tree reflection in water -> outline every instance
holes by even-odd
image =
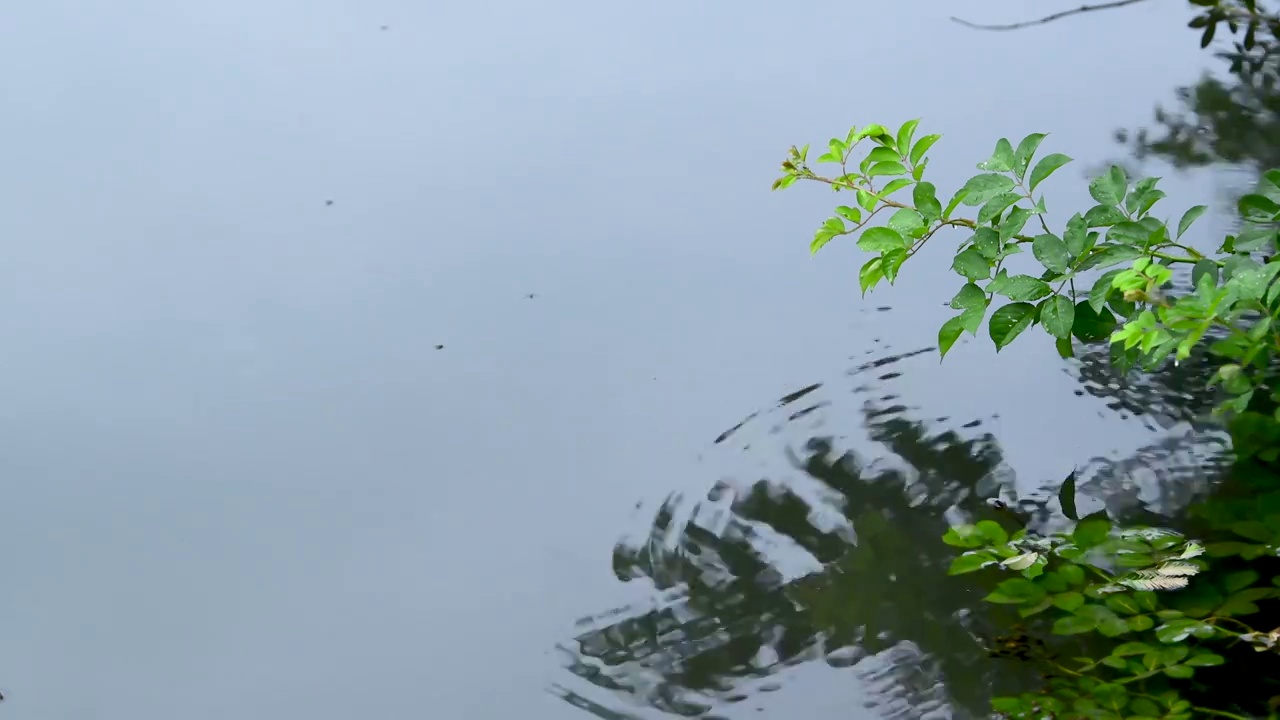
[[[587,629],[564,647],[571,673],[631,704],[687,717],[721,717],[754,693],[776,688],[777,674],[796,664],[816,662],[848,670],[865,695],[868,717],[985,716],[989,694],[1036,678],[1034,664],[990,657],[988,639],[1017,621],[1003,609],[979,602],[985,592],[971,576],[952,578],[945,573],[956,552],[939,540],[954,519],[995,519],[1011,529],[1028,522],[1034,529],[1059,520],[1050,509],[1056,485],[1019,502],[998,444],[990,434],[963,435],[953,430],[935,432],[887,395],[862,407],[868,433],[886,452],[873,463],[851,451],[838,450],[832,438],[814,437],[789,458],[799,480],[765,479],[742,485],[723,480],[695,504],[673,495],[656,511],[647,536],[616,545],[613,570],[621,580],[649,582],[658,598],[650,607],[623,609],[581,622]],[[1136,380],[1120,378],[1100,356],[1086,353],[1069,367],[1089,392],[1122,411],[1144,415],[1163,428],[1183,423],[1183,434],[1170,434],[1123,461],[1095,459],[1082,468],[1079,492],[1104,500],[1113,514],[1131,521],[1164,520],[1204,495],[1225,462],[1220,441],[1185,422],[1197,419],[1212,399],[1184,391],[1212,370],[1204,359]],[[817,408],[815,384],[784,398],[774,412],[792,421]],[[636,717],[557,685],[552,692],[598,717],[628,720]],[[900,362],[930,349],[873,362],[855,370],[854,375]],[[716,440],[731,440],[742,423]],[[1017,510],[998,507],[997,496]]]

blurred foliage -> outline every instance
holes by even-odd
[[[1138,159],[1157,157],[1180,168],[1199,167],[1214,164],[1228,164],[1248,167],[1257,173],[1272,167],[1280,167],[1280,28],[1280,17],[1256,3],[1234,1],[1194,3],[1200,10],[1191,23],[1201,34],[1201,42],[1215,48],[1215,56],[1224,63],[1219,74],[1206,74],[1197,84],[1176,89],[1179,108],[1156,107],[1155,127],[1117,131],[1117,140],[1127,145]]]

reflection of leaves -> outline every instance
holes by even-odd
[[[1129,145],[1138,160],[1153,155],[1180,167],[1196,167],[1216,163],[1249,165],[1260,171],[1280,165],[1280,54],[1274,44],[1260,40],[1252,50],[1237,49],[1217,55],[1229,63],[1230,73],[1226,80],[1207,75],[1195,85],[1178,89],[1177,94],[1182,109],[1173,111],[1158,106],[1155,114],[1156,128],[1117,132],[1117,140]]]
[[[1050,518],[1046,503],[1059,495],[1061,481],[1055,478],[1040,498],[998,516],[981,498],[1008,481],[1008,471],[993,438],[931,433],[888,394],[864,412],[871,438],[884,446],[898,469],[868,463],[824,438],[812,439],[792,461],[801,478],[786,483],[764,480],[744,486],[722,481],[697,503],[674,495],[655,513],[646,538],[617,545],[613,567],[621,580],[643,579],[661,593],[652,606],[621,611],[591,622],[570,646],[569,669],[590,684],[672,714],[692,716],[708,713],[714,705],[744,701],[758,682],[788,666],[824,657],[833,668],[850,666],[881,705],[875,709],[879,717],[919,717],[926,706],[984,712],[991,688],[1017,685],[1018,673],[992,659],[973,635],[1000,625],[982,602],[984,573],[949,578],[947,572],[968,541],[961,537],[939,542],[951,526],[947,511],[1000,523],[1006,532],[1028,523],[1037,528]],[[1124,460],[1097,459],[1081,466],[1075,476],[1078,502],[1101,498],[1120,522],[1167,525],[1166,517],[1203,498],[1227,464],[1223,450],[1197,431],[1161,439]],[[1198,393],[1214,366],[1199,356],[1149,375],[1124,378],[1111,369],[1104,346],[1088,346],[1080,362],[1081,381],[1090,392],[1144,418],[1160,417],[1162,426],[1198,418],[1214,404],[1211,392]],[[820,387],[815,384],[781,400],[777,414],[795,420],[794,403],[825,405],[812,399]],[[898,356],[865,364],[850,374],[882,373]],[[1066,591],[1050,600],[1070,607],[1078,599]],[[716,440],[720,446],[743,431],[739,424]],[[1223,598],[1205,598],[1209,613]]]
[[[1206,427],[1209,414],[1219,398],[1219,389],[1209,387],[1209,380],[1224,361],[1211,356],[1202,346],[1193,350],[1191,357],[1178,363],[1167,362],[1153,372],[1124,372],[1114,366],[1107,344],[1089,346],[1087,351],[1079,353],[1075,365],[1082,388],[1077,395],[1087,394],[1105,400],[1108,408],[1119,413],[1140,418],[1153,429],[1169,428],[1179,423],[1190,423],[1198,427]]]
[[[723,483],[689,514],[676,497],[660,508],[647,540],[617,546],[614,569],[624,578],[645,578],[675,594],[663,607],[617,621],[580,636],[570,670],[600,687],[642,696],[646,703],[671,713],[693,715],[741,695],[743,683],[822,652],[835,665],[853,649],[862,657],[885,653],[901,659],[884,668],[874,661],[858,668],[879,691],[898,695],[927,677],[934,690],[901,698],[880,708],[883,717],[916,717],[924,705],[953,702],[969,708],[983,708],[995,673],[985,649],[957,617],[979,604],[982,593],[969,579],[946,577],[956,551],[938,540],[948,529],[947,509],[985,516],[984,529],[1004,533],[973,488],[1001,468],[1002,458],[990,436],[969,440],[951,432],[931,436],[922,424],[870,409],[872,435],[911,469],[889,470],[869,468],[852,453],[836,454],[830,440],[813,439],[796,465],[820,486],[820,500],[802,487],[761,481],[737,492]],[[817,569],[790,580],[783,571],[800,556]],[[728,509],[718,522],[701,519],[711,508]],[[680,525],[677,516],[695,518]]]

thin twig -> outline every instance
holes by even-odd
[[[1095,11],[1112,9],[1138,3],[1145,0],[1115,0],[1110,2],[1093,5],[1083,5],[1077,8],[1056,13],[1033,20],[1009,24],[998,25],[978,24],[953,16],[949,19],[959,24],[976,29],[994,31],[1005,31],[1014,30],[1051,22],[1070,16]]]

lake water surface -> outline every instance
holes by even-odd
[[[942,132],[929,174],[948,197],[1001,137],[1051,131],[1042,148],[1077,158],[1048,184],[1060,220],[1088,203],[1084,172],[1124,154],[1111,129],[1148,123],[1153,106],[1207,67],[1179,3],[1151,3],[1015,33],[975,33],[947,19],[1018,20],[1029,6],[1012,2],[607,3],[240,1],[196,4],[137,0],[97,5],[45,0],[10,7],[0,28],[0,125],[7,140],[0,179],[1,311],[0,500],[0,681],[6,717],[35,719],[494,718],[668,717],[868,718],[968,716],[1008,669],[989,660],[966,613],[979,596],[945,578],[944,509],[997,492],[1031,494],[1079,466],[1097,469],[1190,432],[1171,404],[1123,405],[1042,341],[1024,340],[997,356],[987,341],[960,345],[943,365],[929,349],[958,284],[943,237],[890,288],[859,298],[853,243],[835,243],[811,260],[807,241],[836,200],[816,186],[768,192],[787,146],[843,135],[849,125],[923,118],[920,132]],[[1184,496],[1118,470],[1096,483],[1096,496],[1176,508]],[[1158,167],[1172,214],[1220,191],[1214,173],[1173,174]]]

